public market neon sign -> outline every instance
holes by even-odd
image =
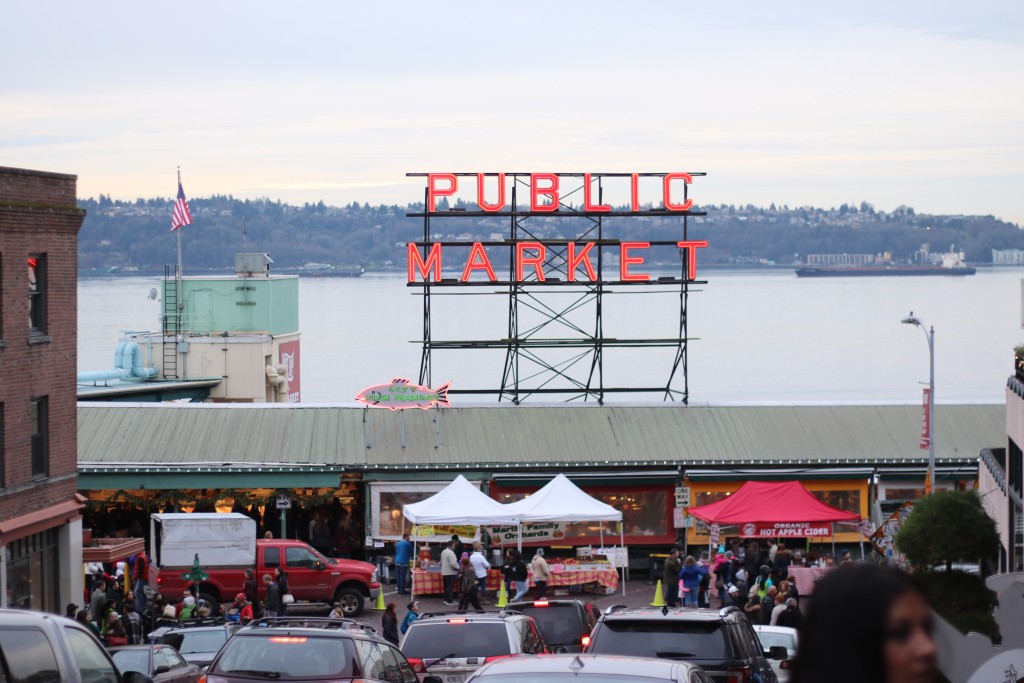
[[[583,203],[580,212],[561,212],[561,175],[551,173],[513,174],[529,178],[529,212],[515,215],[563,215],[634,216],[640,214],[640,173],[624,174],[629,180],[629,211],[617,211],[594,196],[593,186],[594,174],[582,173]],[[566,282],[598,282],[598,275],[593,262],[595,247],[600,248],[599,242],[579,242],[560,240],[529,240],[512,242],[514,281],[526,281],[528,269],[532,269],[536,282],[547,281],[543,266],[552,256],[548,247],[565,247],[556,257],[564,261]],[[443,245],[438,241],[427,245],[410,242],[407,246],[407,282],[440,282],[443,263]],[[506,173],[490,174],[476,173],[476,201],[483,215],[507,215]],[[645,264],[643,252],[651,247],[651,243],[644,241],[614,242],[618,248],[619,282],[649,282],[650,274],[636,271]],[[456,195],[459,189],[459,175],[451,173],[427,173],[426,208],[428,215],[453,215],[451,211],[438,211],[438,201]],[[678,201],[672,191],[693,182],[691,174],[680,172],[662,174],[661,214],[686,214],[694,207],[692,197]],[[473,242],[457,246],[470,248],[459,281],[466,284],[477,270],[482,272],[490,282],[499,282],[483,243]],[[696,250],[709,246],[705,240],[684,240],[674,243],[677,248],[688,252],[686,279],[695,280],[697,273]],[[487,177],[496,178],[496,196],[488,198]],[[680,194],[686,194],[684,186]]]

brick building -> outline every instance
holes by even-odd
[[[16,606],[62,613],[67,602],[82,603],[82,498],[78,497],[76,416],[77,312],[77,237],[85,212],[76,207],[76,176],[12,168],[0,167],[0,607]]]

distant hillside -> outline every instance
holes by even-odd
[[[917,214],[906,206],[886,214],[864,203],[835,208],[727,206],[699,207],[709,215],[690,221],[689,238],[709,240],[709,248],[701,252],[702,265],[775,263],[784,266],[809,253],[892,253],[896,259],[908,259],[927,242],[933,252],[946,251],[951,244],[965,251],[969,263],[992,263],[991,249],[1024,249],[1024,230],[990,216],[945,216]],[[233,254],[242,250],[243,218],[248,234],[248,250],[269,252],[278,268],[294,267],[309,262],[328,263],[339,267],[388,268],[405,266],[405,243],[422,237],[422,220],[405,217],[406,211],[422,211],[422,205],[409,207],[358,205],[334,207],[322,203],[293,206],[269,200],[239,200],[227,195],[188,200],[195,223],[185,228],[184,259],[189,269],[227,270],[233,266]],[[176,237],[169,230],[173,201],[167,198],[118,202],[103,196],[78,201],[88,211],[79,236],[79,267],[85,270],[132,266],[148,272],[176,262]],[[607,219],[608,232],[616,237],[652,240],[678,239],[680,220],[652,218],[620,219]],[[492,240],[492,234],[507,232],[507,219],[460,219],[435,222],[435,231],[454,230],[443,238]],[[556,237],[560,223],[550,221],[533,224],[544,237]]]

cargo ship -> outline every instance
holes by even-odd
[[[951,248],[949,252],[941,255],[942,259],[940,263],[925,264],[901,263],[883,259],[875,263],[841,263],[821,265],[804,265],[796,268],[796,276],[801,277],[864,277],[887,276],[961,276],[974,275],[977,269],[965,263],[963,250],[958,252]]]

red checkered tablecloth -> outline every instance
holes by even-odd
[[[814,583],[829,569],[822,567],[804,567],[791,565],[788,569],[788,575],[793,577],[799,593],[801,597],[808,596],[812,593]]]
[[[413,582],[412,590],[415,595],[422,595],[443,594],[443,580],[441,572],[430,572],[419,569],[412,570]],[[502,575],[500,571],[494,570],[489,570],[486,584],[487,590],[496,592],[499,590],[502,579]],[[456,593],[458,590],[458,582],[456,585]]]
[[[595,570],[565,570],[559,571],[553,569],[551,578],[547,583],[548,588],[564,586],[579,585],[596,582],[613,591],[618,588],[619,578],[617,571],[611,568]]]

